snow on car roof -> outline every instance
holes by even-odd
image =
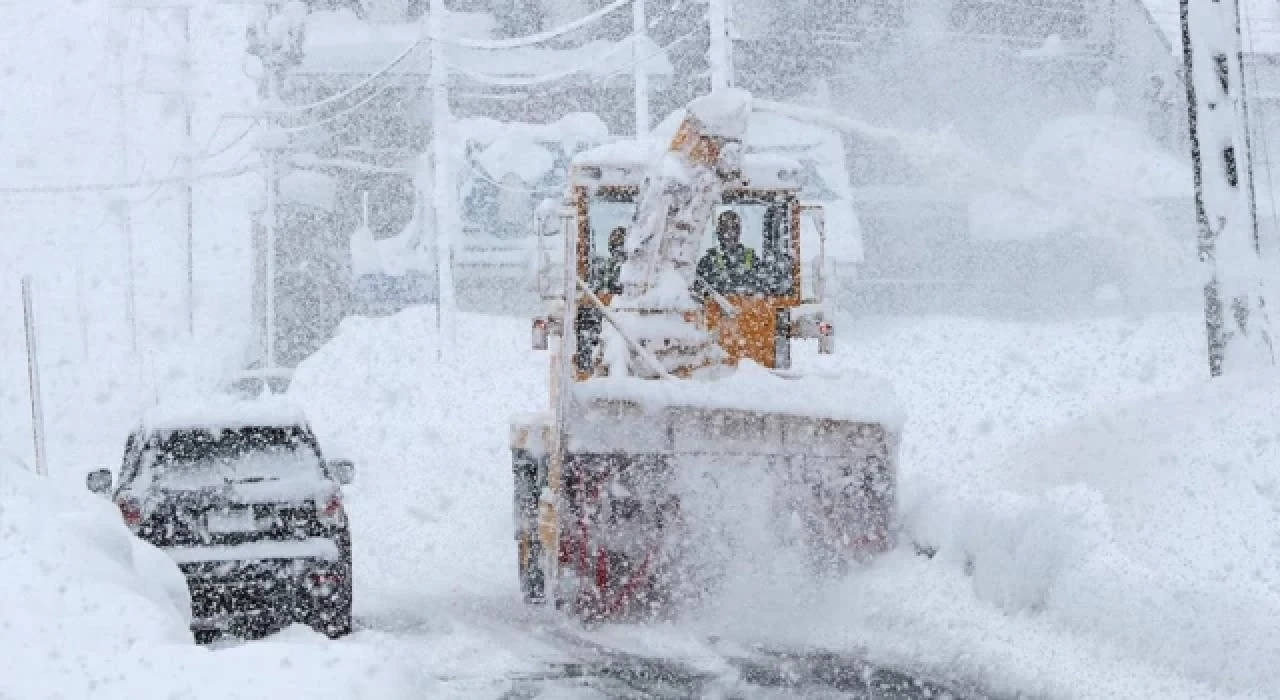
[[[308,424],[305,414],[300,406],[280,396],[272,395],[253,400],[237,400],[230,397],[212,396],[196,400],[166,403],[155,407],[144,414],[142,422],[143,429],[147,432],[168,432],[186,429],[207,428],[211,429],[238,428],[254,426],[304,426]]]

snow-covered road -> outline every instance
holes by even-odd
[[[253,698],[269,687],[305,688],[311,698],[502,697],[869,697],[864,678],[898,679],[900,670],[987,697],[1104,698],[1266,698],[1275,686],[1276,625],[1280,623],[1280,493],[1270,468],[1280,457],[1274,434],[1280,378],[1269,375],[1246,382],[1205,383],[1200,321],[1196,313],[1037,324],[938,318],[847,322],[836,357],[797,356],[802,366],[870,370],[891,380],[908,415],[901,462],[901,514],[912,535],[938,547],[934,559],[899,550],[841,580],[811,581],[779,561],[726,588],[714,606],[674,623],[585,629],[553,612],[522,605],[515,577],[507,423],[509,415],[538,409],[545,390],[547,356],[527,350],[526,321],[460,313],[456,345],[442,355],[431,309],[414,309],[386,319],[349,319],[336,338],[300,368],[290,395],[306,408],[331,456],[355,457],[360,471],[347,494],[354,538],[357,632],[335,643],[302,628],[212,652],[181,642],[164,596],[155,594],[154,566],[143,572],[114,513],[84,493],[73,463],[57,459],[47,507],[21,479],[0,490],[0,559],[30,571],[38,583],[16,585],[0,602],[31,599],[31,584],[48,594],[39,617],[24,617],[10,605],[3,614],[20,622],[12,659],[0,658],[0,697]],[[111,420],[56,422],[57,435],[87,452],[119,450],[124,404],[146,393],[130,390],[81,409]],[[92,543],[120,564],[105,570],[101,554],[76,554]],[[914,686],[883,697],[917,697],[927,685]]]
[[[693,673],[691,684],[725,680],[768,679],[782,664],[767,650],[807,650],[796,663],[814,679],[871,663],[1006,693],[1069,697],[1140,697],[1158,688],[1175,696],[1246,697],[1266,676],[1246,660],[1202,652],[1169,638],[1170,630],[1188,625],[1214,637],[1234,631],[1264,639],[1263,624],[1224,626],[1175,611],[1127,606],[1125,596],[1167,595],[1195,601],[1211,616],[1213,596],[1235,594],[1157,567],[1135,575],[1134,561],[1146,561],[1152,538],[1127,528],[1158,512],[1125,513],[1139,482],[1110,483],[1087,475],[1045,481],[1047,474],[1072,468],[1036,451],[1046,435],[1070,436],[1080,420],[1137,401],[1203,385],[1199,317],[1194,313],[1100,319],[1057,324],[995,323],[956,318],[845,322],[842,349],[834,359],[800,354],[801,366],[867,370],[891,379],[909,415],[903,450],[901,497],[904,519],[915,535],[943,547],[935,561],[900,552],[845,581],[818,584],[796,577],[781,564],[727,591],[721,605],[675,627],[596,630],[588,637],[610,653],[569,644],[564,620],[521,609],[516,591],[506,424],[509,415],[539,409],[545,390],[547,356],[527,351],[527,325],[518,319],[462,314],[454,346],[437,359],[438,338],[430,310],[417,309],[383,320],[351,319],[335,340],[300,368],[293,392],[331,444],[342,444],[364,467],[350,498],[357,546],[357,615],[371,622],[366,635],[389,635],[388,648],[411,648],[443,629],[446,636],[424,643],[417,665],[462,683],[574,686],[559,674],[586,668],[608,692],[627,688],[627,679],[663,667]],[[1115,596],[1117,626],[1100,619],[1089,589]],[[1118,437],[1092,428],[1081,440],[1105,443]],[[1223,599],[1223,609],[1266,598]],[[1147,457],[1130,455],[1131,469]]]
[[[959,679],[931,679],[915,673],[876,666],[857,653],[797,648],[742,647],[718,638],[697,639],[689,630],[667,625],[638,628],[585,628],[552,611],[525,606],[513,595],[496,597],[401,600],[397,614],[360,619],[359,629],[347,643],[373,645],[392,658],[418,662],[421,686],[431,688],[431,697],[486,698],[812,698],[970,698],[997,697],[967,687]]]

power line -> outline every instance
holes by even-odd
[[[508,77],[471,71],[451,63],[449,69],[483,84],[502,87],[527,87],[556,81],[580,73],[586,73],[589,69],[580,67],[559,72],[524,78]],[[621,68],[605,74],[590,76],[596,79],[605,79],[632,72],[639,65],[664,55],[671,48],[701,33],[702,29],[696,29],[679,37],[637,61],[633,60]],[[632,47],[621,43],[594,59],[598,61],[610,57]]]
[[[275,128],[274,131],[286,133],[295,133],[311,129],[328,123],[357,111],[386,92],[390,87],[384,85],[356,104],[314,121],[305,124],[280,127]]]
[[[350,88],[341,92],[310,104],[265,110],[258,113],[263,116],[275,116],[293,114],[311,111],[340,101],[354,94],[389,72],[411,55],[414,51],[426,43],[429,37],[423,37],[413,42],[388,64]]]
[[[537,34],[509,39],[493,40],[468,39],[426,35],[414,41],[389,63],[346,90],[309,104],[262,110],[259,114],[265,116],[285,115],[311,111],[336,103],[350,97],[391,71],[430,40],[435,39],[452,46],[485,50],[499,50],[525,47],[547,42],[587,26],[634,1],[632,0],[614,0],[616,1],[592,13],[554,29]]]
[[[525,47],[547,42],[587,26],[632,2],[632,0],[616,0],[616,1],[592,13],[554,29],[537,34],[509,39],[489,40],[439,37],[444,43],[465,48],[495,50]]]
[[[130,183],[93,183],[0,187],[0,194],[53,194],[83,192],[118,191],[184,183],[188,181],[196,181],[216,179],[227,179],[255,171],[258,167],[257,163],[192,175],[191,177],[178,176],[146,180],[141,179]]]

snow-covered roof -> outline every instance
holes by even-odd
[[[452,133],[461,139],[487,145],[502,137],[509,135],[537,143],[558,143],[570,146],[603,144],[609,137],[608,127],[597,114],[586,112],[572,112],[552,123],[544,124],[517,122],[505,122],[485,117],[460,118],[451,127]]]
[[[310,170],[294,170],[277,180],[279,195],[282,202],[304,205],[330,212],[335,211],[337,195],[337,182],[331,175]]]
[[[512,173],[526,183],[537,182],[553,170],[557,157],[550,146],[557,145],[562,152],[571,153],[583,148],[597,145],[609,140],[608,126],[596,114],[579,112],[569,114],[551,124],[539,124],[516,122],[503,122],[488,118],[474,118],[459,120],[453,127],[454,134],[462,140],[479,144],[484,148],[476,157],[476,161],[490,177],[499,180]]]
[[[846,165],[843,137],[833,130],[769,112],[753,112],[749,118],[746,143],[748,152],[744,159],[744,171],[751,186],[763,189],[799,189],[801,198],[808,202],[823,205],[826,215],[827,255],[836,260],[856,262],[863,258],[861,229],[854,203],[854,194]],[[685,112],[678,109],[655,128],[650,139],[642,142],[631,140],[613,142],[579,154],[573,161],[576,179],[606,185],[640,185],[645,170],[654,159],[656,144],[666,144],[671,140]],[[600,173],[588,172],[583,168],[597,168]]]
[[[226,396],[214,395],[198,400],[192,400],[162,404],[151,409],[144,414],[142,422],[144,429],[151,432],[163,432],[195,428],[238,428],[254,426],[292,426],[307,425],[307,418],[300,406],[280,396],[270,395],[253,400],[239,400]]]
[[[1246,53],[1271,54],[1280,53],[1280,4],[1272,0],[1239,0],[1242,17],[1242,31]],[[1180,55],[1182,51],[1180,0],[1141,0],[1154,22],[1170,45],[1174,53]]]
[[[653,160],[653,142],[628,140],[611,143],[578,154],[572,161],[576,181],[585,184],[612,186],[639,186],[643,182],[646,171]],[[797,160],[774,154],[749,154],[743,159],[743,174],[748,187],[755,189],[786,189],[799,190],[803,185],[801,164]]]

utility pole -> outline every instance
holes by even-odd
[[[222,0],[230,4],[246,4],[263,6],[264,10],[260,23],[250,25],[248,36],[248,52],[259,57],[263,70],[259,91],[264,109],[267,137],[262,148],[265,165],[265,198],[262,224],[264,231],[264,355],[264,365],[269,368],[276,367],[276,260],[277,248],[279,156],[287,144],[280,141],[281,135],[276,133],[277,113],[283,106],[281,98],[282,82],[288,69],[299,64],[302,59],[302,29],[299,23],[305,20],[305,14],[290,13],[290,22],[281,34],[281,28],[274,25],[285,0]]]
[[[1210,374],[1216,376],[1274,365],[1274,359],[1262,285],[1261,246],[1257,221],[1243,64],[1243,47],[1238,0],[1180,0],[1182,33],[1195,190],[1199,256],[1209,275],[1204,294]]]
[[[122,13],[117,9],[111,16],[116,26],[111,34],[116,66],[116,93],[119,124],[117,129],[119,154],[120,182],[129,181],[129,142],[128,131],[129,113],[125,87],[126,62],[129,48],[129,28],[127,22],[122,22]],[[136,357],[138,349],[138,340],[136,310],[136,293],[135,260],[130,203],[126,196],[122,196],[113,203],[120,221],[125,256],[126,278],[125,303],[125,319],[130,339],[130,353]]]
[[[452,273],[453,240],[456,218],[455,201],[457,194],[453,182],[451,144],[448,134],[451,121],[448,93],[448,75],[444,42],[446,9],[443,0],[431,0],[429,27],[431,34],[432,55],[431,66],[433,152],[434,162],[434,203],[437,249],[438,318],[440,327],[440,352],[442,356],[452,349],[455,330],[455,291]]]
[[[184,306],[185,324],[188,334],[194,333],[194,190],[193,186],[194,166],[193,106],[190,93],[193,82],[192,70],[194,55],[192,48],[192,0],[114,0],[114,7],[126,10],[140,10],[153,21],[168,22],[176,19],[181,26],[181,46],[179,55],[166,57],[177,67],[177,84],[151,88],[149,92],[177,100],[180,105],[181,150],[176,161],[183,178],[179,181],[182,225],[184,241]],[[129,239],[127,246],[132,257],[132,235],[126,213],[126,234]],[[121,85],[120,99],[123,107],[123,85]]]
[[[732,41],[729,32],[729,0],[708,0],[710,43],[709,55],[711,86],[712,92],[733,87]]]
[[[633,12],[633,50],[635,101],[635,124],[637,140],[645,138],[650,131],[649,96],[648,73],[644,53],[647,34],[646,5],[645,0],[632,0]]]
[[[193,336],[195,331],[194,220],[194,192],[193,188],[194,164],[193,109],[190,92],[193,81],[193,66],[191,6],[185,3],[177,8],[181,20],[183,45],[180,63],[183,134],[181,161],[183,175],[182,192],[183,216],[185,232],[186,276],[185,299],[188,334]]]

